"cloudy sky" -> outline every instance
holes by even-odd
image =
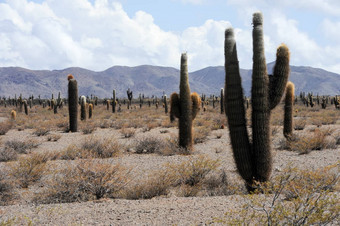
[[[264,15],[265,44],[267,63],[275,60],[276,47],[281,43],[286,43],[291,50],[291,64],[323,68],[340,74],[340,0],[176,0],[0,0],[0,66],[18,66],[33,69],[60,69],[76,66],[98,71],[104,70],[115,65],[135,66],[145,64],[179,68],[180,56],[181,52],[187,52],[189,57],[189,71],[194,71],[209,66],[224,65],[223,46],[225,29],[231,26],[235,29],[241,68],[249,69],[252,65],[252,31],[251,20],[253,11],[262,11]]]

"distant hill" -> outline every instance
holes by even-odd
[[[118,97],[126,97],[126,91],[129,87],[133,92],[136,98],[140,92],[146,96],[150,96],[154,95],[161,96],[163,91],[168,95],[175,91],[178,92],[179,88],[179,70],[171,67],[164,67],[143,65],[134,67],[116,66],[110,68],[104,71],[96,72],[81,68],[74,67],[61,70],[32,70],[16,67],[4,67],[0,68],[0,96],[12,96],[22,93],[25,98],[32,94],[37,97],[39,94],[43,98],[52,96],[51,94],[57,95],[60,90],[62,97],[67,97],[67,75],[72,73],[77,80],[79,88],[79,95],[89,95],[93,94],[102,98],[112,96],[112,90],[115,89]],[[340,75],[316,68],[300,66],[291,66],[290,80],[295,84],[297,95],[301,91],[310,92],[321,95],[333,95],[340,94]],[[223,66],[209,67],[190,73],[189,78],[191,91],[194,92],[219,95],[221,87],[224,87],[224,79],[225,75]],[[244,91],[246,95],[250,95],[252,71],[241,69],[241,73]],[[267,65],[270,73],[274,64],[274,62]]]

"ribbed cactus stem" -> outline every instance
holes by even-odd
[[[272,158],[270,148],[270,130],[269,126],[270,120],[269,97],[269,80],[264,52],[263,31],[263,19],[261,13],[255,13],[253,16],[253,66],[252,85],[251,93],[252,95],[252,106],[253,148],[254,159],[255,157],[254,166],[256,169],[256,173],[255,177],[260,181],[264,181],[268,180],[271,172],[272,162]]]
[[[167,99],[167,95],[164,95],[163,98],[164,106],[166,115],[168,112],[168,106]]]
[[[116,111],[116,91],[117,90],[113,89],[113,96],[112,109],[112,113],[115,113]]]
[[[81,120],[83,120],[81,121],[86,120],[86,98],[85,96],[81,96]]]
[[[234,158],[239,172],[248,184],[252,184],[253,176],[251,147],[246,126],[246,121],[245,110],[243,100],[243,93],[239,68],[239,64],[237,56],[237,52],[236,43],[234,37],[234,33],[232,28],[226,30],[225,35],[225,70],[226,74],[225,81],[225,99],[226,113],[228,120],[232,149],[233,147]]]
[[[180,90],[179,95],[180,101],[179,106],[180,104],[180,111],[181,113],[179,119],[179,145],[187,149],[192,149],[192,141],[193,137],[192,132],[192,103],[190,93],[191,95],[190,90],[188,76],[188,72],[187,57],[186,53],[183,53],[181,57],[180,80]]]
[[[77,132],[78,118],[78,89],[77,82],[74,78],[70,78],[69,80],[68,87],[68,99],[69,117],[69,128],[71,132]]]
[[[93,111],[93,104],[91,104],[93,103],[89,104],[89,119],[93,118],[92,117]]]
[[[293,131],[293,112],[294,94],[294,85],[291,81],[287,83],[285,99],[284,112],[284,124],[283,133],[286,138],[289,139],[292,137]]]

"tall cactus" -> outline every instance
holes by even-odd
[[[283,133],[286,138],[289,139],[292,137],[293,133],[293,112],[294,94],[294,90],[295,88],[293,83],[292,82],[288,82],[287,84],[286,91],[285,99],[284,112],[284,122]]]
[[[117,90],[113,89],[113,94],[112,109],[112,113],[115,113],[116,111],[116,91]]]
[[[77,82],[72,75],[68,75],[68,98],[69,118],[69,128],[71,132],[77,132],[78,118],[78,89]]]
[[[181,57],[180,82],[179,90],[180,89],[179,94],[175,93],[172,93],[170,99],[170,120],[173,121],[175,117],[179,118],[179,146],[184,148],[189,151],[192,150],[193,142],[193,138],[192,123],[198,113],[201,102],[199,95],[196,93],[190,93],[190,90],[188,76],[187,55],[184,52]]]
[[[225,108],[224,105],[224,90],[225,89],[221,88],[220,95],[220,106],[221,110],[220,108],[221,114],[223,114],[225,109],[223,108]]]
[[[24,110],[26,115],[28,115],[28,109],[27,100],[23,100]]]
[[[251,97],[252,105],[252,144],[249,140],[246,124],[245,110],[241,80],[237,55],[236,44],[234,37],[234,33],[232,28],[227,29],[225,33],[225,70],[226,74],[225,81],[225,110],[229,125],[230,135],[235,161],[240,174],[246,182],[250,191],[254,181],[267,181],[270,177],[272,166],[272,159],[270,147],[270,112],[280,101],[287,83],[289,74],[289,49],[283,44],[278,47],[276,57],[277,57],[274,69],[274,75],[268,75],[264,53],[263,30],[263,20],[262,13],[255,13],[253,17],[253,68]]]
[[[85,96],[81,96],[81,120],[83,120],[81,121],[86,120],[86,98]]]

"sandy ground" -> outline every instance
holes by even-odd
[[[35,225],[203,225],[211,223],[216,218],[222,218],[226,212],[240,209],[244,203],[244,199],[236,194],[231,196],[201,197],[157,197],[150,200],[116,200],[106,199],[81,203],[38,205],[27,204],[23,202],[12,206],[0,206],[0,220],[13,220],[13,225],[27,225],[31,222]],[[51,134],[60,134],[61,138],[56,142],[48,142],[45,136],[39,137],[32,135],[33,130],[26,129],[23,131],[11,130],[5,135],[1,137],[3,142],[16,139],[23,140],[33,139],[41,144],[33,152],[54,151],[59,151],[71,144],[79,144],[90,136],[105,137],[115,137],[123,144],[128,145],[142,136],[152,136],[167,137],[173,134],[177,134],[177,128],[168,128],[169,133],[160,133],[160,127],[144,133],[139,130],[135,138],[124,139],[118,130],[110,129],[98,129],[91,135],[84,135],[80,133],[73,133],[51,132]],[[337,149],[330,150],[314,151],[306,155],[299,155],[298,153],[273,149],[274,161],[273,174],[279,173],[289,165],[303,169],[315,170],[328,165],[335,164],[340,161],[340,150],[339,145]],[[228,129],[212,131],[207,140],[203,143],[195,145],[194,156],[206,155],[213,159],[219,159],[221,163],[221,168],[226,171],[229,180],[238,180],[243,183],[237,175],[229,140]],[[156,154],[140,155],[127,152],[110,161],[118,162],[126,166],[133,167],[138,176],[142,177],[147,172],[158,169],[166,163],[180,162],[190,157],[181,155],[167,156],[161,156]],[[220,140],[216,137],[221,134]],[[278,142],[274,140],[273,145]],[[283,135],[279,135],[278,139]]]

